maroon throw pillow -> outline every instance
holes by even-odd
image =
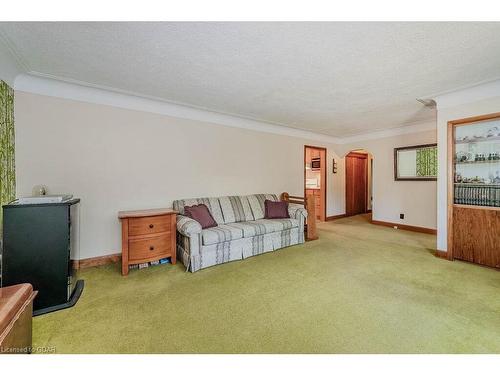
[[[190,218],[199,222],[203,230],[204,229],[218,226],[210,212],[205,204],[197,204],[199,205],[187,206],[184,207],[184,212],[185,216],[190,217]]]
[[[276,202],[269,200],[265,200],[264,205],[265,203],[265,218],[268,219],[289,218],[290,217],[288,211],[288,202],[280,201]]]

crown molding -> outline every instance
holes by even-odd
[[[311,140],[329,144],[344,144],[367,140],[384,138],[436,129],[436,124],[425,123],[408,125],[401,127],[382,130],[352,136],[336,137],[310,131],[294,128],[281,124],[277,124],[208,110],[175,103],[152,97],[148,97],[114,89],[56,77],[44,75],[40,73],[32,72],[17,75],[14,84],[14,90],[41,95],[116,107],[126,109],[159,114],[179,118],[256,131]]]
[[[437,110],[452,107],[486,99],[500,96],[500,79],[493,80],[485,81],[473,85],[462,87],[449,91],[426,96],[423,98],[434,100],[437,104]]]
[[[12,87],[14,87],[15,78],[23,71],[23,67],[15,51],[7,40],[1,32],[0,35],[0,80],[2,80]]]
[[[16,78],[14,86],[15,90],[53,97],[68,99],[96,104],[106,105],[125,109],[141,111],[174,117],[251,130],[312,140],[334,144],[338,142],[338,138],[312,132],[236,116],[177,104],[157,99],[140,96],[109,89],[105,89],[31,74],[21,74]]]
[[[349,144],[369,140],[373,140],[392,137],[400,135],[409,134],[433,130],[437,130],[436,124],[436,120],[429,122],[416,123],[399,127],[362,134],[351,136],[343,137],[339,139],[339,144]]]

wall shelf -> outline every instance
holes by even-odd
[[[498,160],[493,160],[475,161],[460,161],[455,162],[455,164],[460,165],[466,165],[481,164],[496,163],[500,163],[500,159]]]
[[[477,138],[473,138],[465,140],[456,140],[455,144],[469,144],[473,143],[492,142],[492,141],[496,142],[500,141],[500,136],[491,136],[493,137]]]
[[[498,231],[500,227],[500,160],[473,160],[480,155],[488,159],[490,154],[500,155],[500,135],[478,138],[474,136],[478,134],[496,134],[500,128],[500,113],[496,113],[464,119],[448,121],[448,259],[458,259],[483,265],[500,268],[500,246],[498,240]],[[457,161],[457,151],[459,156],[465,151],[470,160]]]

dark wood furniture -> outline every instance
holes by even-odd
[[[83,280],[77,280],[78,273],[73,267],[73,259],[79,259],[78,238],[78,216],[79,198],[60,203],[32,204],[9,204],[3,206],[3,255],[2,286],[8,286],[25,283],[29,283],[39,293],[34,303],[34,316],[74,306],[81,294],[84,286]]]
[[[176,263],[176,216],[177,212],[171,209],[152,209],[148,210],[128,211],[120,211],[118,215],[122,225],[122,275],[128,275],[129,269],[129,265],[145,263],[170,257],[172,265]]]
[[[500,120],[500,113],[486,115],[456,120],[448,122],[448,236],[446,257],[450,260],[458,259],[492,267],[500,268],[500,207],[481,205],[472,202],[483,202],[486,195],[484,187],[477,189],[481,184],[460,184],[455,179],[455,164],[460,160],[455,160],[456,150],[455,132],[458,127],[474,125],[493,120]],[[464,203],[456,203],[462,201],[463,196],[455,196],[463,186],[471,187],[471,191],[465,196]],[[494,188],[498,183],[482,184],[486,188]],[[470,143],[482,142],[482,140],[471,139]],[[469,140],[460,140],[460,144],[469,143]],[[475,164],[475,160],[461,164]],[[500,161],[496,160],[495,165],[500,165]],[[492,136],[490,140],[496,140]]]
[[[30,284],[22,284],[0,288],[0,354],[25,354],[31,352],[32,340],[32,325],[33,301],[37,293]]]
[[[368,211],[368,155],[364,153],[351,152],[345,156],[346,204],[346,216],[350,216],[365,213]]]

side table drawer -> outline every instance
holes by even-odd
[[[155,236],[148,236],[137,238],[132,239],[131,237],[129,240],[129,260],[134,261],[155,257],[162,255],[170,255],[171,249],[171,235],[173,235],[169,232],[167,233]]]
[[[167,215],[163,216],[155,216],[149,217],[133,218],[129,219],[129,236],[143,235],[150,234],[165,232],[170,231],[171,221],[172,215]]]
[[[158,208],[156,209],[151,209],[128,211],[119,211],[118,217],[122,225],[122,264],[121,271],[124,276],[128,275],[130,265],[155,262],[164,258],[169,258],[172,265],[176,264],[176,219],[177,211],[167,208]]]

